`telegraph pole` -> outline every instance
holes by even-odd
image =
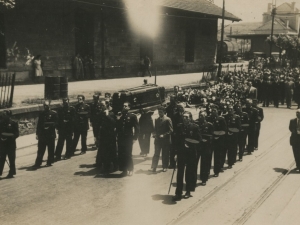
[[[275,2],[275,6],[273,3],[272,6],[272,11],[271,13],[272,17],[272,21],[271,34],[270,49],[270,57],[272,56],[272,52],[273,40],[273,34],[274,26],[274,22],[276,11],[276,0]]]
[[[225,0],[223,0],[223,4],[222,17],[222,23],[221,27],[222,25],[221,32],[221,40],[220,49],[220,53],[218,58],[219,58],[218,76],[219,77],[221,76],[222,64],[223,53],[223,49],[224,33],[224,24],[225,8]]]

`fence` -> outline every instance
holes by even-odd
[[[0,109],[8,108],[12,107],[13,102],[13,98],[15,81],[15,73],[11,73],[8,72],[4,73],[0,73]]]

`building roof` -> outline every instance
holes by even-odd
[[[228,37],[237,38],[245,38],[251,36],[267,36],[271,34],[272,24],[272,20],[268,21],[255,28],[247,30],[244,32],[239,33],[230,35],[228,35]],[[283,21],[279,19],[275,19],[274,22],[273,33],[274,35],[283,34],[297,35],[297,31],[294,30],[288,26],[287,28],[286,24]]]
[[[204,14],[216,16],[219,18],[223,17],[222,16],[222,8],[221,8],[214,4],[206,0],[158,0],[159,4],[165,7],[174,8],[182,10],[194,12]],[[236,21],[240,21],[241,19],[228,12],[225,9],[225,14],[224,18],[229,20]]]
[[[189,12],[199,13],[201,14],[213,16],[218,18],[222,18],[222,8],[221,8],[207,0],[148,0],[152,3],[157,4],[156,5],[168,8],[181,10]],[[112,5],[121,4],[125,2],[126,4],[126,1],[120,0],[100,0],[102,1],[96,0],[71,0],[71,1],[83,4],[87,4],[104,7],[108,7]],[[242,20],[231,13],[230,13],[225,10],[225,14],[224,18],[228,20],[237,21]],[[142,4],[144,0],[140,0],[140,3]],[[135,0],[138,5],[139,1],[139,0]]]

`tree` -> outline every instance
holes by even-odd
[[[0,7],[3,8],[3,7],[6,8],[14,8],[15,4],[15,0],[0,0]]]
[[[292,61],[292,62],[297,63],[297,58],[300,52],[300,38],[295,35],[281,34],[277,35],[273,35],[272,42],[272,43],[280,49],[280,59],[284,50],[285,52],[285,58]],[[266,41],[270,44],[271,44],[271,34],[267,39]]]

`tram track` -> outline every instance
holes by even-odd
[[[179,224],[183,221],[190,215],[198,208],[203,205],[227,186],[233,181],[247,171],[252,167],[256,165],[273,151],[281,142],[289,136],[289,133],[287,133],[279,139],[274,143],[272,145],[268,146],[268,150],[262,153],[254,159],[249,162],[246,166],[241,169],[236,171],[234,175],[231,177],[224,183],[219,186],[217,186],[212,190],[189,207],[178,215],[178,216],[167,223],[167,225],[174,224]],[[247,208],[246,213],[241,217],[235,221],[235,224],[242,224],[246,222],[248,218],[250,218],[252,214],[259,207],[284,179],[290,171],[294,164],[294,163],[289,165],[286,173],[281,175],[271,184],[269,186],[257,200],[251,206]],[[270,139],[275,137],[271,135],[262,142],[266,142]]]

